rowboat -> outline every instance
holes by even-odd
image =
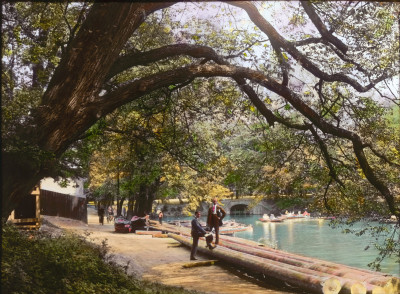
[[[264,214],[262,218],[259,218],[259,221],[264,222],[283,222],[283,219],[282,218],[278,218],[273,215],[275,214],[271,214],[271,216],[269,216],[266,214]]]
[[[246,231],[252,231],[253,229],[252,225],[247,225],[239,223],[238,223],[234,220],[228,220],[223,223],[223,224],[224,225],[219,228],[219,233],[223,235],[232,235],[237,232]]]

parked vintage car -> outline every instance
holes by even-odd
[[[133,233],[137,230],[145,230],[146,228],[146,222],[144,217],[133,216],[131,219],[131,232],[133,232]]]
[[[145,219],[141,217],[134,216],[129,220],[121,216],[119,216],[115,218],[114,224],[115,232],[124,233],[133,232],[133,233],[137,230],[144,230],[146,227]]]
[[[115,232],[123,233],[127,233],[131,231],[131,221],[121,216],[119,216],[115,218],[114,223]]]

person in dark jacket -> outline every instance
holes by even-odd
[[[207,221],[207,225],[209,228],[211,232],[214,227],[216,237],[215,241],[215,245],[219,243],[219,227],[222,226],[222,220],[226,215],[226,213],[224,209],[217,204],[219,199],[215,198],[213,200],[213,205],[209,208],[208,212]]]
[[[103,206],[100,206],[98,209],[99,223],[102,225],[104,225],[104,220],[105,210]]]
[[[195,211],[195,216],[191,223],[191,233],[193,240],[192,248],[191,251],[190,260],[197,260],[197,258],[195,257],[197,250],[199,238],[202,237],[206,236],[206,241],[208,249],[212,249],[216,248],[211,245],[212,237],[212,235],[207,236],[207,232],[203,229],[199,222],[199,217],[200,219],[201,214],[199,211]]]

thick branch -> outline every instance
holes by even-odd
[[[363,151],[363,145],[360,137],[356,134],[350,131],[331,125],[325,121],[295,93],[281,84],[267,77],[261,72],[242,67],[227,65],[216,65],[207,64],[203,65],[194,65],[188,66],[143,78],[123,87],[118,90],[103,97],[92,106],[93,109],[103,111],[97,115],[102,116],[119,106],[157,89],[168,86],[172,84],[182,83],[190,79],[198,77],[205,77],[222,76],[232,78],[238,82],[250,97],[254,98],[253,95],[243,82],[243,79],[249,79],[280,95],[290,103],[296,109],[301,113],[323,132],[342,138],[345,138],[353,142],[353,148],[359,162],[367,178],[381,193],[385,198],[392,213],[398,215],[399,213],[394,203],[394,199],[386,185],[378,178],[370,167]],[[277,121],[277,118],[272,117],[270,112],[259,101],[254,100],[256,108],[260,107],[260,112],[265,113],[269,123]]]
[[[340,73],[336,73],[331,75],[320,70],[317,65],[313,64],[307,57],[298,51],[294,44],[283,38],[267,20],[261,15],[256,7],[251,2],[233,1],[227,3],[241,8],[246,11],[253,23],[257,25],[259,29],[265,33],[271,41],[278,45],[285,50],[296,60],[300,63],[303,68],[307,70],[315,76],[325,81],[331,82],[335,81],[347,83],[359,92],[366,92],[372,88],[378,83],[391,76],[393,73],[386,72],[368,85],[364,86],[359,83],[354,79]]]
[[[322,38],[307,38],[307,39],[296,41],[292,41],[291,43],[295,46],[303,46],[313,44],[322,43]]]
[[[249,98],[256,107],[260,112],[266,119],[269,125],[273,125],[275,121],[280,123],[288,127],[293,129],[304,130],[310,130],[317,142],[324,157],[328,167],[330,171],[330,176],[338,183],[344,188],[343,182],[339,179],[335,170],[330,156],[327,148],[325,144],[320,137],[314,128],[310,125],[305,125],[293,124],[289,122],[282,118],[275,116],[272,111],[268,109],[264,103],[260,100],[258,96],[255,92],[249,85],[245,84],[244,79],[236,78],[235,80],[239,85],[242,90],[247,94]]]
[[[134,66],[143,65],[149,64],[166,58],[182,55],[187,55],[196,58],[201,58],[206,57],[213,60],[222,62],[221,57],[211,48],[206,46],[185,44],[174,44],[162,47],[145,52],[137,52],[126,55],[119,58],[116,61],[112,66],[106,78],[108,80],[117,74]]]
[[[378,179],[373,170],[370,166],[363,150],[361,139],[357,138],[356,140],[353,140],[353,149],[359,163],[366,177],[370,183],[374,185],[374,186],[384,197],[389,208],[391,212],[399,218],[400,216],[400,208],[396,207],[395,203],[394,198],[387,186],[379,179]]]
[[[301,130],[307,130],[309,126],[297,124],[291,123],[288,121],[273,114],[271,110],[267,108],[264,102],[259,98],[257,94],[252,87],[247,84],[246,83],[244,78],[234,78],[237,83],[243,92],[246,93],[249,98],[253,104],[260,112],[265,118],[270,126],[274,126],[274,122],[278,122],[290,128]]]
[[[320,33],[322,37],[328,41],[336,47],[345,55],[348,49],[347,45],[345,44],[336,37],[331,34],[326,27],[318,15],[315,11],[312,5],[309,1],[301,1],[301,3],[304,9],[311,20]]]
[[[325,143],[324,142],[318,134],[316,130],[311,126],[309,128],[314,137],[317,142],[324,157],[327,165],[330,171],[330,173],[329,173],[332,178],[343,187],[345,187],[344,186],[343,182],[339,179],[334,167],[332,161]]]
[[[55,72],[44,95],[37,114],[37,123],[40,127],[40,132],[37,137],[39,145],[45,150],[53,151],[57,154],[61,154],[69,144],[75,140],[83,128],[87,128],[87,125],[80,125],[75,129],[70,120],[63,117],[74,116],[75,124],[83,121],[86,114],[82,112],[81,106],[97,97],[102,88],[105,77],[128,39],[149,13],[173,4],[168,2],[146,3],[127,2],[119,3],[96,2],[93,6],[85,21],[74,39],[69,45],[65,54]]]
[[[394,167],[400,168],[400,165],[390,160],[383,154],[382,154],[375,149],[371,144],[367,144],[363,145],[364,148],[368,147],[375,155],[376,156],[380,158],[386,163]]]

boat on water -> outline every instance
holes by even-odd
[[[274,213],[273,215],[272,213],[271,216],[268,216],[268,214],[264,214],[262,218],[259,218],[259,221],[264,222],[283,222],[284,220],[284,219],[279,217],[275,217]]]
[[[302,214],[299,210],[297,214],[294,212],[290,212],[286,211],[285,214],[280,216],[279,218],[284,219],[299,219],[308,218],[310,217],[310,213],[309,213],[306,211],[305,210]]]
[[[224,222],[222,226],[219,229],[219,233],[223,235],[232,235],[237,232],[248,231],[253,231],[253,229],[252,225],[247,225],[239,223],[234,220],[231,219]]]
[[[397,217],[394,215],[393,214],[390,218],[386,219],[381,219],[380,222],[381,223],[395,224],[398,223]]]

